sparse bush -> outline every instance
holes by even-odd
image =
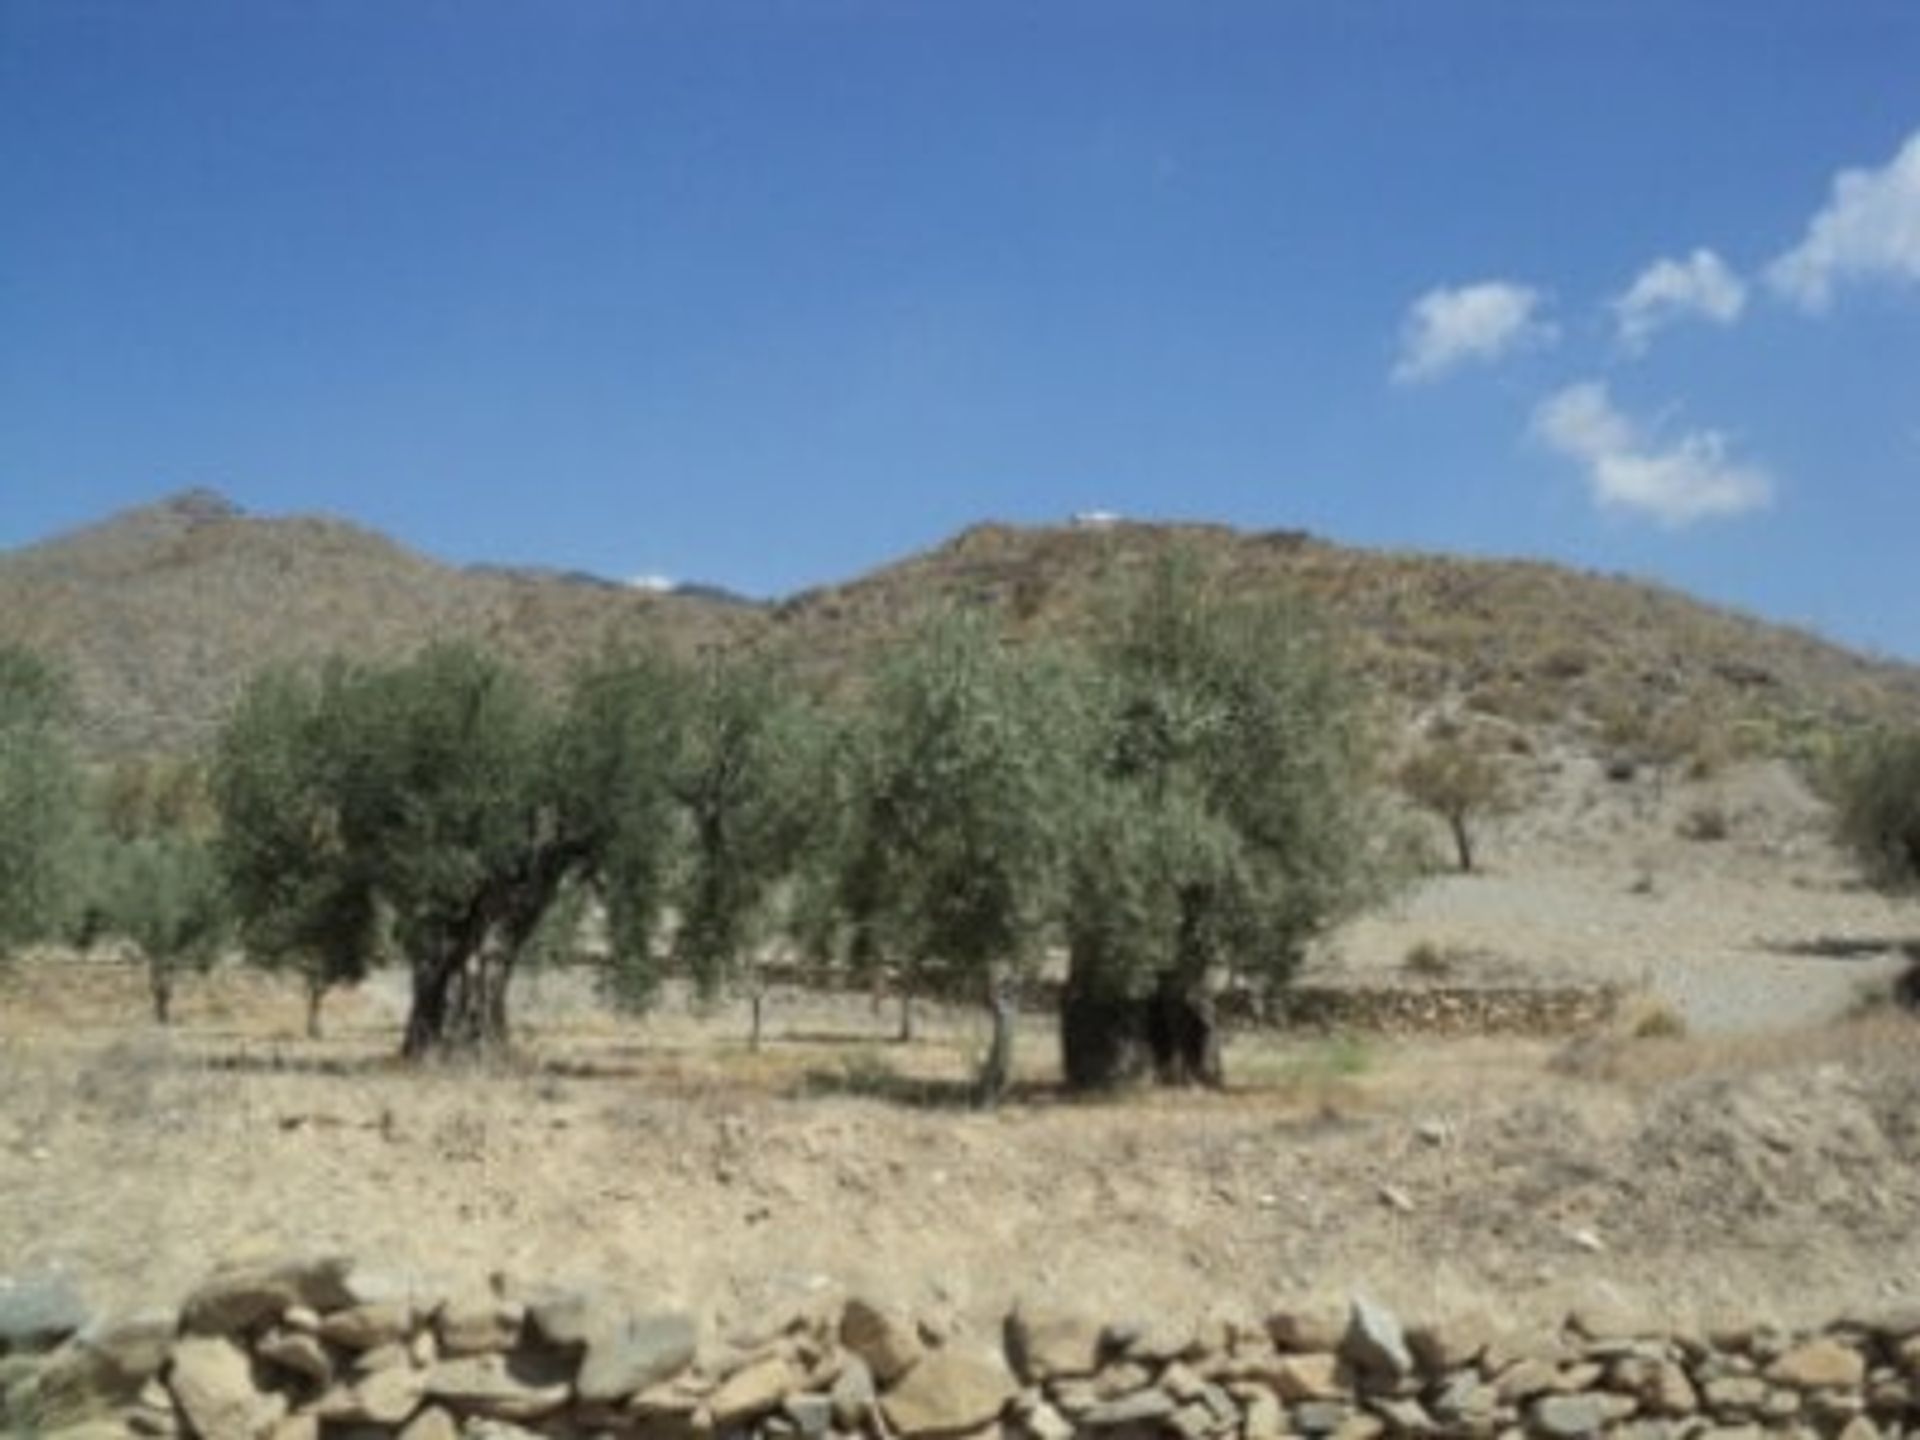
[[[1731,832],[1731,822],[1724,807],[1717,802],[1703,802],[1692,807],[1678,824],[1678,832],[1682,838],[1699,842],[1716,842],[1726,839]]]
[[[1898,733],[1884,732],[1861,739],[1843,751],[1834,768],[1828,789],[1835,806],[1836,837],[1859,861],[1870,883],[1890,893],[1910,893],[1920,888],[1920,730]]]
[[[1402,961],[1402,969],[1408,974],[1427,979],[1443,979],[1455,973],[1458,959],[1457,952],[1451,947],[1440,945],[1430,940],[1420,940],[1409,947]]]

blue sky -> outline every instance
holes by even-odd
[[[985,518],[1052,521],[1085,509],[1307,529],[1346,542],[1532,556],[1648,576],[1888,653],[1920,658],[1920,5],[1885,3],[1412,3],[646,3],[642,0],[168,0],[0,0],[0,546],[15,545],[190,484],[218,487],[255,511],[332,511],[436,554],[704,580],[766,595],[852,574]]]

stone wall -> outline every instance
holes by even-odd
[[[1268,1018],[1279,1025],[1325,1030],[1444,1036],[1483,1035],[1562,1036],[1606,1026],[1618,1012],[1620,993],[1610,987],[1450,986],[1412,984],[1397,986],[1294,986],[1276,996]]]
[[[1853,1316],[1806,1335],[1736,1324],[1707,1334],[1653,1334],[1600,1304],[1575,1312],[1561,1326],[1516,1333],[1486,1318],[1411,1325],[1370,1301],[1181,1327],[1163,1320],[1107,1321],[1048,1308],[1016,1308],[997,1336],[950,1335],[860,1298],[823,1302],[805,1313],[771,1317],[758,1335],[705,1336],[694,1317],[621,1296],[496,1282],[470,1292],[436,1287],[333,1257],[228,1264],[173,1309],[90,1318],[60,1284],[0,1287],[0,1373],[11,1431],[86,1440],[139,1436],[242,1440],[344,1440],[618,1436],[649,1440],[916,1440],[963,1436],[1013,1440],[1260,1440],[1447,1436],[1558,1440],[1605,1433],[1640,1440],[1735,1440],[1770,1435],[1866,1440],[1920,1435],[1920,1311]]]

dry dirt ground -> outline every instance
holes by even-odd
[[[139,977],[115,966],[55,960],[18,963],[0,987],[0,1272],[65,1270],[102,1303],[174,1297],[224,1252],[245,1244],[331,1245],[448,1276],[625,1277],[732,1328],[836,1286],[878,1292],[956,1330],[989,1325],[1019,1295],[1047,1295],[1094,1314],[1200,1314],[1365,1288],[1413,1317],[1470,1310],[1546,1316],[1605,1286],[1661,1321],[1759,1316],[1808,1323],[1884,1298],[1920,1300],[1920,1027],[1897,1013],[1843,1016],[1920,918],[1856,888],[1822,837],[1819,810],[1784,773],[1760,768],[1652,797],[1577,772],[1551,774],[1535,809],[1489,831],[1486,875],[1438,879],[1334,938],[1315,969],[1383,982],[1423,940],[1468,972],[1606,977],[1638,983],[1690,1022],[1688,1037],[1430,1041],[1239,1034],[1228,1047],[1229,1091],[1070,1102],[1056,1092],[1052,1039],[1038,1019],[1023,1033],[1019,1094],[996,1114],[973,1113],[954,1101],[985,1032],[973,1014],[929,1009],[915,1043],[893,1044],[894,1015],[853,996],[776,995],[763,1050],[747,1051],[739,1005],[704,1014],[678,998],[643,1020],[608,1015],[578,975],[541,976],[519,994],[521,1052],[508,1067],[407,1072],[392,1064],[401,991],[395,976],[329,1001],[329,1039],[302,1040],[299,995],[253,975],[226,972],[183,987],[181,1022],[167,1035],[142,1022]],[[1684,840],[1675,828],[1708,803],[1728,818],[1726,839]]]

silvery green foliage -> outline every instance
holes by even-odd
[[[68,708],[65,689],[55,672],[35,654],[14,647],[0,647],[0,958],[13,946],[62,934],[77,913],[81,797],[80,780],[63,730]]]
[[[1879,888],[1896,893],[1920,889],[1920,731],[1882,732],[1856,742],[1838,760],[1833,788],[1836,830],[1839,840],[1863,866],[1869,880]]]

